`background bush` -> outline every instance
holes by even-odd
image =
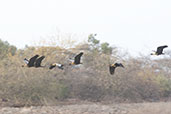
[[[106,43],[100,43],[100,41],[96,39],[96,35],[92,34],[88,37],[88,43],[80,43],[73,48],[73,47],[66,49],[62,47],[56,46],[39,46],[31,47],[27,46],[23,49],[18,49],[6,42],[0,40],[0,93],[1,105],[3,102],[7,105],[51,105],[55,105],[62,101],[66,101],[70,99],[75,99],[96,102],[127,102],[158,101],[165,100],[171,98],[171,73],[170,75],[171,58],[166,58],[155,60],[145,56],[135,57],[130,56],[125,53],[126,57],[120,55],[117,47],[113,47]],[[46,68],[22,68],[24,58],[30,58],[36,54],[43,55],[47,56],[46,57],[41,64]],[[75,67],[68,66],[69,62],[69,58],[73,58],[77,53],[81,52],[82,50],[84,53],[82,60],[84,65],[75,66]],[[114,75],[109,75],[109,65],[115,62],[122,62],[126,68],[117,68]],[[57,68],[50,70],[48,68],[50,64],[56,62],[61,63],[65,65],[65,69],[61,70]],[[68,47],[67,44],[64,46]]]

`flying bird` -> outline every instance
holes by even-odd
[[[162,46],[157,47],[157,51],[153,51],[155,52],[150,54],[152,55],[159,55],[164,54],[163,51],[163,49],[169,47],[166,45]]]
[[[23,68],[25,66],[30,67],[34,67],[35,62],[38,56],[39,58],[39,55],[38,55],[36,55],[34,56],[28,60],[27,58],[24,59],[25,65],[22,65]]]
[[[125,68],[124,67],[122,64],[123,63],[114,63],[116,64],[109,65],[109,71],[111,75],[113,75],[115,71],[116,68],[119,67]]]
[[[79,61],[81,61],[81,58],[83,54],[83,52],[82,52],[77,55],[75,57],[73,62],[68,65],[74,65],[83,64]]]
[[[56,65],[59,69],[63,70],[64,68],[63,67],[64,65],[58,63],[54,63],[50,65],[49,69],[52,69],[56,67]]]
[[[37,59],[36,60],[34,65],[36,68],[39,67],[44,67],[42,66],[41,65],[42,60],[46,57],[44,56],[42,56]]]

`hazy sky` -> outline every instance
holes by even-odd
[[[19,47],[24,47],[25,44],[31,44],[35,41],[39,41],[43,37],[44,39],[55,34],[60,30],[62,33],[85,34],[93,33],[97,33],[97,39],[103,42],[108,42],[112,45],[118,46],[135,54],[142,52],[146,53],[152,50],[156,49],[156,46],[166,44],[171,47],[171,0],[0,0],[0,37],[2,40],[6,40],[10,43]]]

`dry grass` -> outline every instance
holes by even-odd
[[[28,107],[16,108],[4,107],[0,107],[0,113],[3,114],[40,114],[44,113],[53,114],[171,114],[171,102],[165,102],[147,103],[140,103],[122,104],[113,104],[107,105],[96,103],[86,102],[88,103],[83,102],[81,103],[77,102],[76,104],[65,105],[51,106],[41,106],[34,107],[36,106]]]
[[[171,85],[170,74],[164,69],[160,68],[160,63],[163,61],[153,61],[147,58],[118,58],[124,64],[125,68],[117,68],[114,75],[110,75],[108,65],[118,60],[116,52],[111,55],[105,54],[97,50],[90,50],[88,46],[84,44],[83,47],[85,46],[85,50],[81,49],[84,53],[82,60],[83,64],[78,67],[68,66],[69,62],[68,59],[79,53],[82,46],[80,44],[78,47],[66,50],[59,47],[28,47],[23,50],[17,50],[16,55],[6,55],[8,56],[0,61],[0,98],[3,104],[5,101],[6,106],[13,106],[17,105],[24,106],[43,106],[57,105],[59,101],[64,101],[71,98],[79,100],[82,100],[94,102],[104,102],[108,103],[113,102],[132,102],[155,101],[160,101],[165,98],[171,98]],[[21,67],[23,60],[25,57],[29,58],[36,54],[45,55],[45,60],[43,60],[42,64],[46,68],[25,68]],[[50,64],[56,62],[65,64],[65,69],[61,70],[57,68],[50,70],[48,68]],[[156,68],[160,70],[159,72],[155,72]],[[155,63],[155,67],[150,65]],[[166,63],[169,64],[168,59]]]
[[[155,103],[142,103],[134,104],[131,106],[130,106],[129,113],[127,114],[171,114],[171,102],[157,102]],[[129,105],[131,104],[127,104]]]

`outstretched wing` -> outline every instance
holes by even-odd
[[[115,71],[115,68],[117,67],[109,66],[109,71],[111,75],[113,75]]]
[[[169,47],[166,45],[162,46],[160,46],[157,48],[157,52],[158,54],[162,54],[163,50],[163,49]]]
[[[36,55],[31,58],[30,59],[27,65],[29,67],[33,67],[36,60],[39,55]]]
[[[41,67],[41,63],[42,61],[45,57],[46,56],[41,56],[41,57],[37,59],[35,63],[35,67]]]
[[[118,67],[123,67],[124,68],[123,64],[121,63],[115,63],[115,66]]]
[[[57,66],[53,64],[51,64],[52,65],[48,68],[50,69],[52,69]]]
[[[74,62],[75,64],[79,64],[81,59],[81,57],[83,54],[83,52],[79,53],[79,54],[75,56]]]

